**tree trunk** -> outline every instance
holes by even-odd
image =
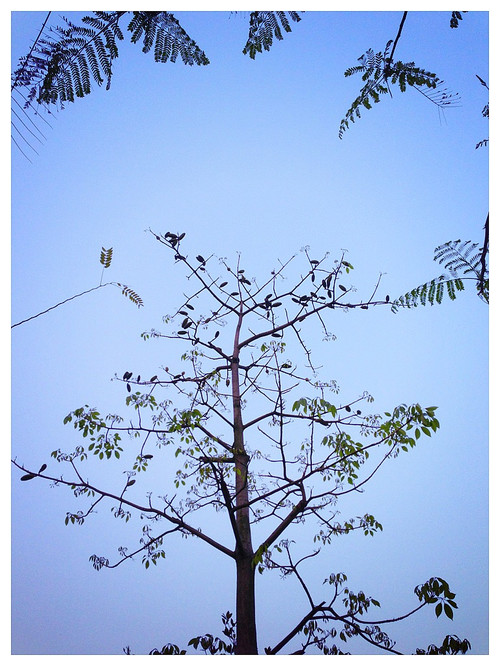
[[[239,336],[242,319],[241,308],[235,334],[233,356],[231,360],[231,369],[233,408],[234,455],[235,463],[235,485],[236,495],[235,500],[236,510],[235,514],[237,531],[236,546],[236,639],[235,654],[240,655],[258,655],[255,613],[255,574],[253,562],[254,555],[251,538],[250,515],[248,504],[249,495],[248,490],[248,471],[249,457],[245,450],[239,379]]]
[[[254,655],[258,654],[255,615],[255,570],[252,561],[252,557],[245,556],[237,557],[236,563],[237,569],[236,586],[236,640],[235,653],[238,655]]]

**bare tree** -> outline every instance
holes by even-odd
[[[301,563],[315,556],[334,536],[359,530],[370,536],[382,527],[372,514],[339,520],[338,503],[348,494],[361,491],[387,460],[415,446],[422,433],[429,436],[439,428],[434,406],[401,405],[382,415],[362,413],[362,407],[373,400],[368,394],[340,401],[336,381],[321,381],[307,342],[318,327],[325,339],[332,338],[327,322],[341,311],[391,305],[389,295],[378,301],[379,278],[369,298],[353,301],[354,289],[344,283],[353,268],[344,255],[329,265],[328,255],[316,260],[304,249],[305,270],[292,282],[286,277],[294,258],[279,266],[261,283],[248,278],[239,258],[235,267],[220,259],[224,277],[214,276],[215,257],[189,259],[181,247],[184,235],[170,232],[162,236],[151,232],[173,255],[175,262],[186,268],[188,280],[196,285],[173,316],[164,318],[168,327],[175,323],[173,332],[150,331],[142,336],[175,340],[188,348],[182,356],[184,371],[165,368],[148,380],[127,370],[120,379],[126,386],[128,404],[135,416],[128,424],[119,415],[104,416],[86,404],[66,417],[87,441],[70,452],[52,451],[52,457],[69,471],[63,474],[48,473],[45,463],[37,472],[14,460],[25,482],[38,477],[69,488],[86,503],[84,510],[68,513],[65,522],[83,524],[100,503],[112,502],[115,517],[127,520],[136,511],[146,520],[138,546],[132,551],[120,546],[117,562],[94,554],[90,559],[96,569],[116,566],[140,554],[146,567],[164,557],[163,542],[176,532],[198,538],[234,562],[236,569],[236,620],[230,612],[223,616],[225,640],[208,635],[193,638],[189,644],[210,653],[258,654],[255,614],[255,575],[269,569],[294,576],[302,588],[307,607],[287,634],[265,649],[266,654],[278,654],[294,640],[301,640],[297,655],[314,645],[326,654],[341,654],[334,637],[346,641],[354,635],[384,651],[398,653],[393,642],[380,625],[401,620],[432,603],[437,615],[453,616],[454,596],[445,580],[435,577],[415,589],[419,604],[403,616],[373,622],[364,615],[379,601],[348,589],[344,573],[330,573],[326,579],[332,591],[323,599],[315,599],[301,572]],[[121,441],[128,434],[136,445],[120,492],[106,490],[88,481],[83,470],[86,459],[93,454],[101,459],[128,458]],[[298,523],[317,523],[310,552],[295,554],[291,537]],[[231,542],[225,543],[210,534],[216,512],[231,527]],[[161,486],[158,496],[144,488],[146,470],[161,470]],[[448,636],[439,650],[455,653],[467,651],[469,642]],[[177,646],[168,644],[155,654],[183,654]],[[258,544],[252,541],[257,523],[265,536]],[[146,499],[140,499],[139,486],[146,492]]]

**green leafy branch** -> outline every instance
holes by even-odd
[[[56,308],[84,295],[110,285],[118,287],[124,295],[140,308],[144,305],[141,297],[130,287],[121,283],[115,282],[102,283],[102,275],[105,269],[110,267],[112,259],[113,248],[106,249],[102,247],[100,255],[100,263],[103,267],[102,271],[100,284],[96,286],[74,295],[36,314],[16,323],[11,326],[12,329],[47,313]]]
[[[426,607],[433,605],[438,618],[443,612],[448,619],[453,620],[453,612],[457,607],[454,594],[445,580],[439,577],[434,577],[414,589],[415,593],[419,601],[418,605],[401,616],[373,621],[366,617],[374,608],[381,608],[380,602],[368,596],[362,591],[354,592],[346,586],[347,576],[343,573],[333,573],[323,581],[334,588],[330,601],[314,602],[313,597],[297,567],[306,559],[314,555],[307,556],[294,563],[288,546],[290,542],[284,540],[276,549],[280,554],[284,549],[288,557],[288,563],[273,561],[272,565],[284,575],[295,575],[307,596],[311,609],[276,646],[265,648],[265,654],[277,654],[293,639],[301,634],[304,636],[301,648],[292,654],[305,654],[308,647],[314,646],[325,655],[332,654],[350,654],[339,649],[338,645],[331,641],[337,638],[344,642],[355,636],[361,638],[369,644],[393,654],[402,654],[395,648],[396,644],[381,627],[384,625],[405,620]],[[471,648],[467,639],[462,641],[455,636],[446,636],[440,649],[430,645],[427,650],[417,650],[416,654],[452,654],[465,653]],[[344,608],[340,610],[335,609],[339,601]]]
[[[344,74],[346,77],[361,74],[362,81],[366,82],[346,113],[345,118],[341,121],[339,129],[339,138],[342,138],[350,123],[354,123],[356,118],[360,118],[362,108],[371,109],[373,103],[379,103],[382,95],[388,94],[392,97],[390,85],[398,85],[401,92],[405,92],[408,87],[415,89],[440,108],[448,107],[458,102],[458,94],[449,93],[447,89],[442,87],[444,82],[437,77],[435,73],[430,72],[416,66],[414,62],[393,61],[393,57],[408,12],[404,12],[396,39],[387,42],[384,52],[375,52],[370,48],[358,59],[359,65],[347,69]]]
[[[421,305],[441,303],[446,294],[450,300],[455,300],[457,292],[465,290],[464,280],[475,280],[478,295],[484,302],[489,303],[489,273],[487,265],[489,215],[485,225],[485,244],[480,248],[477,242],[456,240],[447,242],[435,249],[434,261],[444,265],[448,272],[417,287],[399,297],[393,304],[391,309],[395,313],[402,307],[415,307]]]
[[[420,601],[427,604],[435,604],[435,611],[436,617],[439,617],[444,610],[445,615],[452,621],[454,609],[458,609],[455,600],[456,595],[450,591],[448,583],[443,579],[435,576],[422,585],[417,586],[414,591]]]

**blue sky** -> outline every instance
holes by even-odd
[[[456,30],[449,29],[449,12],[409,12],[396,57],[433,71],[461,96],[461,106],[443,113],[413,90],[381,101],[338,138],[338,125],[360,88],[359,78],[342,75],[369,48],[379,51],[397,34],[401,12],[306,12],[289,36],[253,61],[240,53],[246,40],[248,15],[225,12],[174,12],[180,22],[211,59],[208,68],[156,63],[136,45],[121,43],[110,91],[98,90],[53,116],[32,163],[12,148],[12,321],[16,323],[100,282],[100,247],[114,247],[113,263],[103,277],[132,286],[146,306],[138,309],[111,286],[78,299],[12,330],[12,453],[19,461],[34,466],[50,462],[50,451],[78,444],[78,435],[61,421],[68,412],[86,403],[126,415],[124,386],[109,379],[128,370],[153,375],[161,365],[179,364],[180,349],[162,341],[142,342],[140,332],[161,327],[162,316],[176,310],[188,285],[146,229],[185,232],[189,251],[242,259],[248,273],[259,278],[308,245],[313,253],[331,252],[332,260],[345,248],[355,269],[351,277],[360,294],[369,294],[383,272],[382,291],[394,297],[440,273],[432,252],[440,243],[459,238],[482,243],[482,229],[488,208],[488,148],[474,149],[489,133],[481,112],[488,98],[476,75],[488,81],[488,13],[469,12]],[[331,326],[337,341],[314,344],[326,376],[335,378],[348,397],[368,390],[375,398],[374,411],[384,411],[402,402],[439,405],[440,433],[387,465],[362,497],[346,502],[345,513],[370,511],[385,527],[374,539],[347,536],[323,551],[320,572],[345,571],[352,587],[380,599],[385,615],[400,615],[414,606],[413,588],[431,576],[443,576],[457,594],[458,611],[453,622],[426,612],[391,631],[401,650],[409,653],[452,634],[470,639],[473,654],[488,653],[488,308],[469,290],[454,302],[392,314],[390,309],[337,315]],[[71,494],[40,482],[20,483],[15,470],[12,479],[12,653],[17,654],[119,654],[127,644],[139,655],[170,641],[181,645],[195,634],[220,632],[220,614],[232,608],[234,595],[232,566],[194,540],[171,542],[166,561],[146,572],[139,561],[96,573],[87,560],[92,553],[110,554],[137,535],[102,510],[82,527],[64,526],[66,512],[75,506]],[[278,641],[301,615],[303,600],[292,584],[267,574],[257,580],[259,647]],[[12,63],[27,52],[45,17],[44,11],[12,13]],[[88,474],[112,474],[91,462]],[[120,483],[122,469],[116,464],[112,472]]]

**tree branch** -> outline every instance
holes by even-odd
[[[66,299],[33,316],[19,322],[10,327],[13,328],[36,318],[68,302],[100,288],[113,284],[115,284],[111,282],[107,282],[109,283],[101,284],[95,287],[82,292]]]
[[[181,518],[177,518],[151,506],[144,506],[126,499],[121,496],[100,489],[87,483],[66,481],[62,477],[58,478],[32,471],[21,465],[14,459],[10,461],[19,469],[36,477],[42,478],[53,482],[75,488],[83,488],[94,492],[102,497],[113,499],[139,511],[148,514],[153,514],[164,519],[204,541],[216,549],[234,559],[234,551],[231,550],[187,523]]]
[[[402,18],[398,31],[397,35],[393,44],[393,45],[389,59],[388,64],[392,63],[392,62],[397,44],[401,36],[403,27],[408,13],[409,12],[405,11]]]

